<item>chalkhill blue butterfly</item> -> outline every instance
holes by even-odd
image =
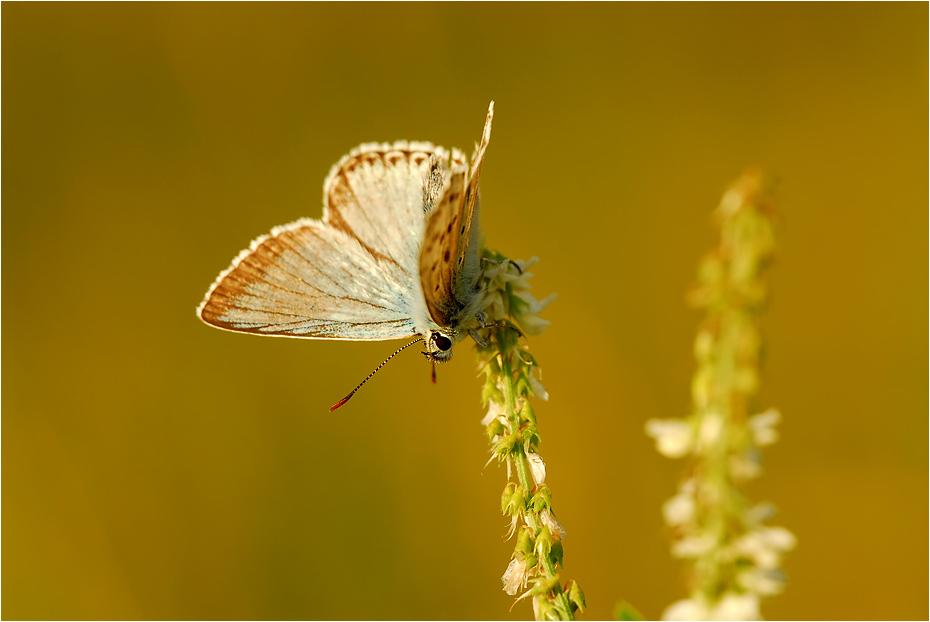
[[[393,353],[331,411],[345,403],[385,363],[402,350],[422,340],[426,356],[433,364],[451,359],[453,345],[468,335],[484,345],[476,330],[485,324],[481,307],[478,183],[491,129],[494,105],[491,101],[481,139],[470,162],[457,148],[450,151],[426,142],[367,143],[356,148],[332,167],[324,183],[323,219],[304,218],[272,229],[270,233],[254,240],[214,282],[196,312],[209,325],[228,330],[263,335],[336,340],[383,340],[418,337]]]

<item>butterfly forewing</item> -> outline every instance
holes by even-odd
[[[453,279],[454,259],[458,242],[459,223],[467,170],[465,166],[461,166],[451,172],[449,182],[439,203],[429,215],[419,262],[420,277],[427,308],[434,322],[443,327],[450,326],[457,309],[452,285]]]
[[[438,206],[430,215],[427,224],[419,264],[421,282],[427,308],[433,320],[440,326],[449,327],[456,324],[463,309],[475,299],[475,289],[480,270],[478,251],[479,218],[478,195],[478,186],[484,154],[489,141],[493,112],[493,101],[489,109],[481,140],[470,166],[453,168],[450,181]]]
[[[379,340],[411,336],[417,333],[412,317],[414,281],[396,262],[374,256],[351,235],[319,221],[304,219],[273,230],[271,234],[254,241],[216,281],[197,312],[205,322],[224,329],[261,334],[297,337],[366,340]]]

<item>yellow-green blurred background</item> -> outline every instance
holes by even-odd
[[[3,618],[527,618],[532,612],[500,591],[511,548],[498,504],[505,474],[489,466],[472,353],[464,343],[434,386],[420,354],[399,356],[337,414],[326,411],[397,345],[258,338],[210,329],[193,312],[212,280],[252,238],[299,217],[321,215],[321,184],[331,164],[359,142],[407,138],[472,149],[492,97],[498,105],[483,177],[483,227],[490,245],[514,257],[540,256],[534,291],[560,295],[544,315],[553,325],[531,343],[552,399],[537,408],[556,511],[567,530],[564,576],[576,578],[587,593],[590,620],[607,617],[622,597],[653,617],[683,593],[680,567],[668,554],[659,505],[672,494],[682,465],[660,457],[642,431],[645,420],[688,413],[693,333],[699,317],[682,302],[700,255],[716,241],[709,215],[726,187],[749,163],[763,167],[779,180],[780,256],[771,275],[773,298],[764,326],[769,353],[760,404],[783,410],[782,441],[766,451],[766,473],[749,494],[775,503],[800,542],[785,564],[792,583],[763,609],[772,618],[925,618],[928,614],[928,410],[927,389],[928,5],[365,5],[3,4],[3,31],[3,286]]]

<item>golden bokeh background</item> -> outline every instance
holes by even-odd
[[[766,472],[749,494],[775,503],[800,545],[787,559],[788,590],[762,607],[768,618],[926,618],[928,573],[928,421],[927,380],[928,66],[927,4],[630,5],[6,4],[2,5],[5,102],[3,272],[3,618],[528,618],[531,609],[502,593],[500,579],[512,549],[498,505],[505,475],[487,460],[473,355],[464,343],[434,386],[420,354],[397,357],[345,409],[326,411],[397,345],[258,338],[213,330],[193,313],[213,279],[252,238],[299,217],[321,215],[321,184],[331,164],[358,143],[407,138],[472,149],[491,98],[497,102],[494,131],[483,174],[483,227],[490,245],[517,259],[538,255],[534,292],[560,294],[544,315],[553,325],[529,344],[543,366],[551,400],[537,408],[555,509],[567,530],[564,578],[575,577],[587,593],[590,620],[607,618],[622,597],[653,618],[683,593],[680,565],[669,556],[659,505],[672,494],[682,465],[659,456],[642,430],[646,419],[687,414],[696,315],[683,302],[699,258],[716,240],[709,216],[727,185],[749,164],[775,175],[782,218],[770,309],[763,323],[769,352],[759,405],[783,410],[782,440],[765,452]]]

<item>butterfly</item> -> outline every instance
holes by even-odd
[[[491,130],[494,106],[491,101],[481,138],[470,163],[457,148],[450,151],[426,142],[369,143],[358,146],[332,167],[324,183],[322,220],[304,218],[276,228],[253,241],[214,282],[196,312],[209,326],[253,334],[302,338],[369,341],[418,337],[391,355],[331,411],[343,404],[394,355],[415,343],[424,342],[435,380],[435,363],[450,360],[453,346],[469,334],[480,344],[485,345],[475,329],[486,326],[481,307],[478,182]]]

